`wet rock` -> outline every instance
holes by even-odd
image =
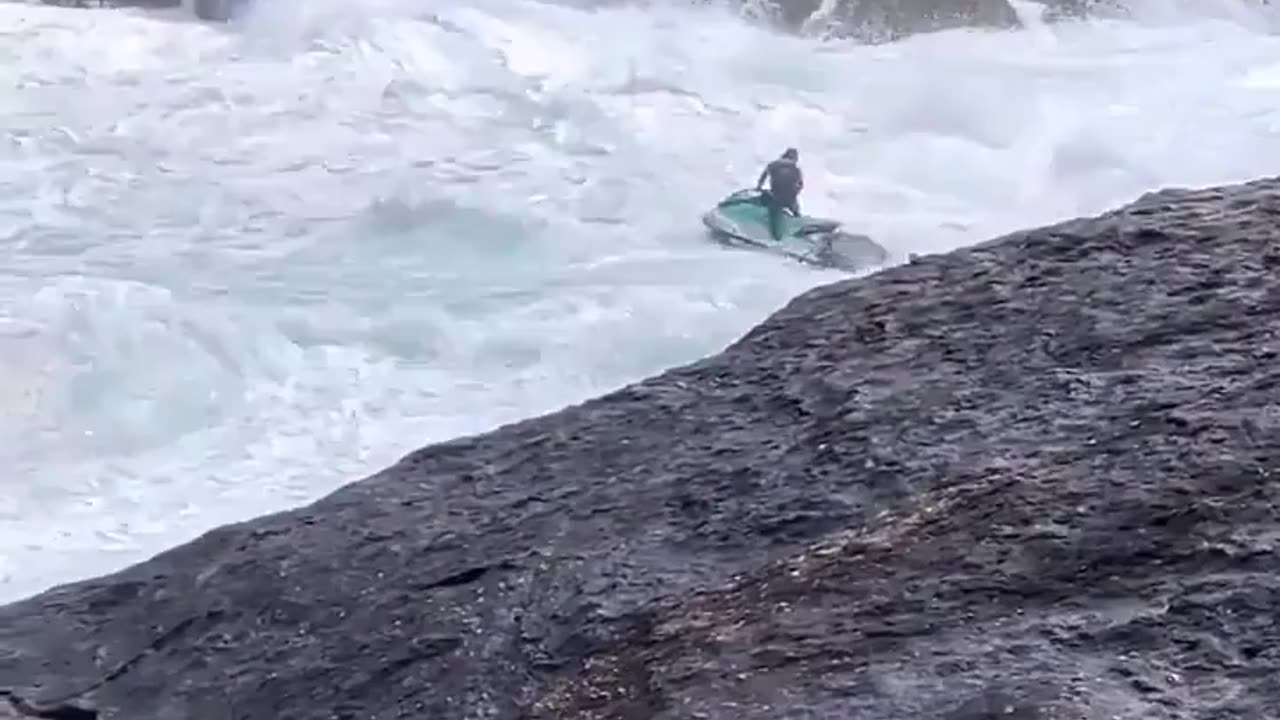
[[[1021,29],[1030,18],[1021,15],[1010,0],[740,0],[744,14],[790,32],[836,38],[850,38],[865,42],[889,42],[918,34],[965,28],[1004,30]],[[1125,0],[1031,0],[1032,4],[1022,6],[1031,13],[1041,13],[1038,19],[1050,22],[1093,18],[1129,18],[1129,9]],[[592,4],[626,0],[558,0]],[[1251,4],[1265,6],[1270,4],[1270,0],[1250,0]],[[719,2],[719,0],[688,0],[695,3]]]
[[[835,0],[831,2],[823,0],[743,0],[744,14],[770,23],[786,31],[836,38],[851,38],[866,42],[882,42],[899,40],[911,35],[963,28],[1010,30],[1023,28],[1024,20],[1009,0]],[[1084,18],[1092,14],[1115,15],[1124,11],[1120,0],[1031,0],[1045,8],[1040,18],[1049,21]],[[692,0],[698,2],[715,0]]]
[[[107,7],[125,8],[130,7],[136,7],[154,9],[182,7],[183,0],[40,0],[43,4],[56,6],[86,8]]]
[[[1007,0],[836,0],[832,3],[821,0],[765,0],[743,3],[749,13],[774,22],[782,28],[792,31],[873,42],[896,40],[914,34],[966,27],[982,27],[1007,29],[1021,27],[1018,15]]]
[[[249,7],[251,0],[194,0],[193,11],[199,19],[218,22],[225,22],[243,12]]]
[[[24,697],[5,690],[0,690],[0,720],[17,720],[21,718],[41,718],[45,720],[95,720],[98,716],[97,711],[76,702],[60,703],[48,706],[33,704]]]
[[[1123,7],[1123,0],[1035,0],[1045,6],[1044,19],[1048,20],[1077,19],[1087,17],[1092,13],[1101,12],[1105,14],[1120,11]]]
[[[915,34],[967,27],[979,28],[1012,29],[1021,27],[1020,18],[1009,0],[735,0],[742,15],[782,31],[831,38],[850,38],[866,42],[884,42],[896,40]],[[643,4],[650,0],[543,0],[578,7],[592,7]],[[692,5],[724,5],[723,0],[674,0]],[[1049,0],[1053,2],[1072,2],[1076,0]]]
[[[1116,212],[1021,233],[818,289],[797,298],[724,352],[560,412],[419,450],[390,468],[303,508],[221,528],[121,572],[64,586],[0,609],[0,686],[28,708],[79,708],[100,718],[420,718],[734,720],[835,717],[881,720],[1262,718],[1280,706],[1280,442],[1280,178],[1231,187],[1154,193]]]
[[[193,14],[198,18],[211,21],[227,21],[246,8],[250,0],[190,0],[189,4],[181,0],[38,0],[44,4],[66,7],[85,8],[98,8],[103,7],[124,8],[168,9],[183,7],[185,3],[191,6]]]
[[[1093,18],[1116,19],[1132,19],[1130,0],[1032,0],[1047,6],[1042,18],[1049,22]],[[1243,0],[1232,4],[1235,8],[1227,8],[1234,15],[1241,10],[1250,9],[1260,10],[1272,6],[1272,0]],[[1225,7],[1209,4],[1208,11],[1221,10]]]

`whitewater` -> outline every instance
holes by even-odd
[[[696,217],[721,195],[753,182],[763,163],[795,144],[807,174],[805,211],[840,218],[885,244],[897,259],[964,246],[1004,232],[1110,208],[1160,185],[1226,183],[1273,172],[1280,153],[1280,50],[1275,16],[1229,2],[1153,3],[1130,18],[1042,26],[1024,4],[1030,27],[1018,32],[953,31],[875,47],[774,35],[722,9],[671,4],[594,10],[520,0],[468,0],[429,12],[412,0],[266,3],[230,27],[209,26],[154,12],[0,6],[0,114],[0,602],[122,567],[222,524],[305,503],[393,462],[412,449],[562,407],[718,350],[798,293],[845,276],[709,243]]]

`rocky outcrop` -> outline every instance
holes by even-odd
[[[882,42],[898,40],[911,35],[962,28],[1020,29],[1023,25],[1022,19],[1009,0],[742,0],[743,14],[769,23],[785,31],[836,38],[851,38],[866,42]],[[1049,21],[1083,18],[1099,8],[1115,13],[1124,0],[1032,0],[1046,8],[1042,18]],[[698,2],[719,0],[692,0]]]
[[[850,38],[871,42],[895,40],[913,34],[965,27],[1016,28],[1020,26],[1019,18],[1008,0],[835,0],[829,3],[822,0],[749,0],[743,4],[749,15],[760,16],[786,30],[833,37]]]
[[[40,0],[43,4],[70,7],[86,8],[107,7],[126,8],[133,7],[156,9],[178,8],[184,6],[184,0]],[[230,19],[244,7],[251,0],[190,0],[192,11],[197,18],[213,21],[225,21]]]
[[[231,19],[244,11],[248,6],[251,0],[193,0],[193,10],[196,16],[200,19],[209,21],[224,22]]]
[[[962,28],[1020,29],[1024,22],[1009,0],[740,0],[744,14],[769,23],[785,31],[836,38],[851,38],[866,42],[882,42],[898,40],[911,35]],[[1044,8],[1040,19],[1050,22],[1081,19],[1093,16],[1115,18],[1128,16],[1126,0],[1031,0]],[[1251,0],[1255,5],[1269,5],[1271,0]],[[719,2],[719,0],[690,0],[694,2]],[[598,3],[602,0],[579,0]]]
[[[56,6],[86,8],[108,7],[125,8],[138,7],[152,9],[160,9],[181,7],[184,0],[39,0],[43,4]]]
[[[1264,718],[1280,706],[1280,369],[1280,178],[1220,189],[1157,192],[1113,213],[1017,234],[808,292],[718,355],[550,415],[430,447],[306,507],[222,528],[121,572],[61,587],[0,609],[0,688],[23,714],[72,718],[236,718],[763,719],[841,717],[889,720]]]
[[[893,41],[916,34],[961,28],[1019,29],[1023,22],[1009,0],[739,0],[745,15],[768,23],[784,31],[838,38],[852,38],[867,42]],[[1125,0],[1031,0],[1047,7],[1043,19],[1051,21],[1082,18],[1094,14],[1112,17],[1125,15]],[[253,0],[189,0],[196,18],[223,23],[243,13]],[[39,0],[45,4],[76,7],[125,7],[170,8],[183,6],[183,0]],[[634,0],[544,0],[581,7],[628,4]],[[696,5],[722,0],[681,0]],[[1271,0],[1254,0],[1266,6]]]

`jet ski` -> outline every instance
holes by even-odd
[[[888,259],[888,252],[868,236],[844,232],[839,221],[800,215],[783,214],[782,240],[774,240],[770,232],[766,191],[753,188],[735,191],[702,216],[702,221],[717,241],[730,246],[764,250],[815,266],[856,272],[884,264]]]

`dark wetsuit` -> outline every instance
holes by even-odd
[[[789,211],[795,216],[799,217],[798,196],[803,186],[803,174],[795,161],[781,158],[770,162],[762,172],[756,185],[761,188],[767,176],[770,186],[765,198],[769,212],[770,233],[775,240],[780,240],[782,235],[781,231],[782,211]]]

